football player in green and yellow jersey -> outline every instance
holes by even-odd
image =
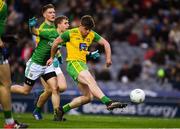
[[[116,102],[111,100],[111,99],[104,94],[97,84],[95,80],[89,71],[86,62],[86,55],[88,51],[88,47],[94,42],[96,42],[103,46],[104,46],[105,50],[106,58],[106,65],[107,67],[111,66],[112,63],[111,58],[111,51],[110,44],[102,37],[94,31],[92,29],[95,25],[93,18],[89,15],[86,15],[81,18],[80,26],[66,31],[62,34],[55,40],[51,49],[51,58],[47,61],[47,65],[51,65],[53,63],[53,59],[57,49],[58,45],[62,43],[62,42],[66,42],[67,56],[67,67],[66,69],[68,73],[73,79],[75,81],[78,83],[78,87],[82,93],[82,96],[77,97],[75,98],[69,103],[63,106],[62,112],[65,113],[72,109],[80,106],[87,103],[91,102],[94,96],[95,97],[99,99],[102,103],[106,105],[108,110],[112,110],[115,108],[123,108],[127,106],[127,104],[116,101]]]

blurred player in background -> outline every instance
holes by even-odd
[[[7,15],[7,11],[8,12],[6,3],[5,2],[5,1],[0,0],[0,103],[1,103],[4,114],[5,119],[5,123],[4,128],[13,129],[18,127],[21,128],[25,128],[29,127],[25,124],[19,123],[13,119],[12,114],[11,97],[10,90],[11,80],[10,67],[8,63],[7,56],[7,51],[2,40],[1,41],[1,37],[5,30],[6,21],[8,13]]]
[[[52,92],[51,99],[52,99],[54,114],[54,121],[59,121],[61,120],[60,116],[61,116],[59,109],[60,103],[59,89],[58,87],[56,73],[55,73],[53,64],[49,66],[46,66],[46,62],[50,56],[50,52],[53,41],[56,37],[57,37],[58,33],[50,34],[52,35],[47,35],[46,31],[53,29],[54,31],[55,27],[54,23],[55,17],[55,9],[53,5],[51,4],[47,4],[49,5],[45,5],[42,9],[43,16],[45,19],[38,32],[38,35],[47,38],[40,38],[40,40],[32,56],[26,64],[25,77],[25,81],[24,86],[16,85],[11,86],[11,92],[16,93],[24,94],[26,95],[30,93],[35,82],[38,78],[42,76],[42,77],[51,88]]]
[[[82,92],[82,96],[77,97],[75,98],[69,103],[63,106],[62,113],[62,114],[67,112],[74,108],[78,107],[84,104],[91,102],[94,96],[95,97],[101,101],[102,103],[106,105],[108,110],[112,110],[115,108],[123,108],[127,106],[127,104],[119,102],[112,101],[109,97],[105,96],[101,89],[98,86],[95,80],[89,71],[86,62],[86,55],[88,51],[88,47],[94,42],[98,42],[99,44],[104,46],[106,55],[106,65],[107,67],[111,66],[112,63],[111,58],[111,49],[109,43],[102,37],[92,30],[92,29],[95,25],[94,21],[92,17],[88,15],[86,15],[81,18],[80,26],[78,28],[74,28],[69,30],[65,32],[55,40],[51,49],[51,58],[47,61],[47,65],[51,65],[53,63],[53,59],[56,52],[56,50],[59,44],[63,42],[66,42],[67,54],[67,68],[66,68],[68,73],[73,79],[75,81],[78,83],[78,87],[81,92]]]

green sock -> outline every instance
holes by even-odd
[[[38,112],[41,112],[41,108],[36,106],[35,110]]]
[[[12,112],[10,111],[4,111],[4,117],[7,118],[12,118]]]
[[[71,108],[69,104],[67,104],[63,106],[63,112],[65,113],[71,110]]]
[[[112,100],[106,96],[104,96],[100,99],[102,103],[108,105]]]

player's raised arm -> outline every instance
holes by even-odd
[[[38,29],[35,28],[35,27],[37,23],[37,19],[34,17],[30,19],[29,20],[28,24],[29,22],[29,29],[31,33],[32,34],[37,36],[38,34]]]
[[[112,62],[111,57],[111,49],[110,45],[108,41],[102,37],[101,37],[99,41],[98,42],[99,44],[104,46],[106,57],[106,65],[107,67],[111,66]]]

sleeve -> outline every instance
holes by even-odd
[[[63,34],[62,33],[60,37],[62,38],[64,42],[68,42],[70,39],[70,34],[69,29],[67,32],[66,30]]]
[[[93,41],[96,42],[98,42],[101,38],[101,36],[95,32],[94,33],[94,37]]]

